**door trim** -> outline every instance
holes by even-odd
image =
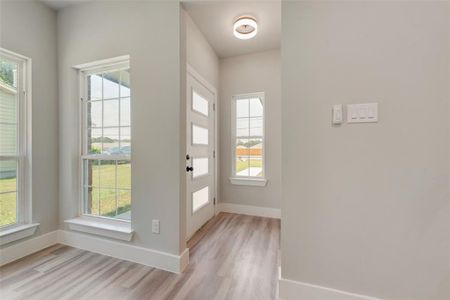
[[[189,64],[186,64],[186,73],[192,76],[210,92],[214,95],[213,97],[213,101],[214,125],[214,185],[214,190],[213,194],[214,196],[213,203],[214,211],[214,215],[216,215],[220,212],[218,208],[219,199],[218,198],[218,169],[219,165],[218,163],[219,159],[218,142],[218,125],[219,113],[217,102],[218,96],[216,87],[215,87]],[[185,240],[187,241],[188,238],[186,233]],[[187,218],[186,220],[186,227],[187,225]],[[186,195],[187,198],[187,192]]]

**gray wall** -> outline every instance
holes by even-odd
[[[282,94],[283,171],[282,227],[282,277],[290,279],[388,299],[450,299],[449,245],[450,211],[449,171],[450,23],[450,4],[446,2],[282,2]],[[331,106],[337,103],[361,103],[379,101],[379,122],[375,124],[344,124],[338,127],[331,127]]]
[[[77,216],[79,193],[78,171],[79,157],[78,130],[79,126],[78,115],[79,106],[77,73],[72,67],[78,64],[129,54],[131,58],[131,77],[132,99],[131,109],[132,125],[132,225],[136,232],[133,243],[145,247],[177,254],[185,247],[180,244],[180,164],[180,42],[180,7],[178,1],[130,1],[124,2],[98,1],[66,8],[58,13],[58,31],[60,106],[59,114],[60,142],[60,221]],[[160,235],[151,233],[151,219],[160,219]]]
[[[187,63],[189,64],[212,85],[218,90],[219,84],[219,60],[217,55],[188,13],[183,10],[185,15],[186,29],[186,45]]]
[[[0,47],[23,55],[32,59],[32,187],[33,222],[40,223],[36,236],[58,229],[58,113],[57,90],[56,17],[55,12],[39,2],[35,1],[2,1],[0,3]]]
[[[281,188],[281,64],[280,49],[221,59],[220,64],[220,183],[221,187],[220,202],[275,208],[280,208]],[[265,152],[267,187],[256,187],[232,185],[229,180],[232,171],[231,128],[231,102],[234,95],[255,92],[265,92]]]

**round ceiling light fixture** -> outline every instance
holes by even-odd
[[[256,36],[257,32],[257,23],[255,18],[248,16],[241,16],[234,22],[233,31],[235,37],[239,39],[250,39]]]

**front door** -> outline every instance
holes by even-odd
[[[201,79],[197,79],[195,76],[188,72],[187,77],[187,95],[186,99],[187,105],[187,134],[186,138],[187,142],[186,167],[187,209],[187,238],[189,238],[202,226],[210,219],[214,216],[215,174],[215,155],[214,151],[215,139],[215,124],[214,120],[215,114],[214,104],[215,96],[207,87],[201,83]]]

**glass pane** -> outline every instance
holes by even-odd
[[[120,188],[131,189],[131,165],[130,161],[117,161],[117,188]]]
[[[88,159],[90,160],[84,160],[84,186],[93,186],[98,187],[99,185],[99,160],[92,160]]]
[[[100,188],[99,191],[100,211],[99,215],[107,217],[112,217],[116,216],[116,190],[114,189],[108,189]]]
[[[107,100],[103,101],[103,110],[104,108],[103,117],[104,117],[103,124],[104,127],[114,127],[119,126],[119,100],[115,99],[113,100]]]
[[[130,71],[129,69],[127,70],[122,70],[121,73],[121,79],[120,94],[122,98],[125,97],[130,97]]]
[[[263,118],[261,117],[253,117],[251,118],[250,119],[250,136],[262,136],[263,134]]]
[[[105,73],[103,75],[103,99],[108,99],[119,98],[119,89],[120,71],[115,71],[111,72]]]
[[[204,175],[208,174],[208,163],[209,159],[206,157],[207,158],[193,158],[193,166],[194,170],[193,171],[193,177],[195,178]]]
[[[0,84],[0,122],[3,123],[15,124],[17,121],[17,99],[15,90],[12,88],[3,88]],[[1,76],[0,79],[1,81]]]
[[[102,101],[95,101],[91,102],[88,102],[87,105],[88,118],[87,121],[88,127],[102,127]]]
[[[10,124],[0,123],[0,155],[16,155],[17,153],[17,125],[15,124]]]
[[[126,155],[131,155],[131,136],[130,127],[121,127],[120,130],[120,153]]]
[[[236,144],[236,152],[235,150],[236,156],[249,156],[249,146],[250,144],[248,139],[238,138],[237,137]]]
[[[100,160],[99,163],[99,182],[98,186],[102,188],[115,188],[116,186],[116,161],[114,160]]]
[[[236,136],[239,137],[248,137],[249,135],[249,118],[245,117],[243,118],[237,118],[236,121]]]
[[[102,138],[103,144],[103,154],[116,155],[120,154],[119,141],[119,128],[117,127],[115,128],[104,128],[103,131],[103,140]]]
[[[192,109],[206,116],[208,116],[208,101],[200,95],[194,90],[193,89],[192,104]]]
[[[249,161],[250,161],[248,156],[238,155],[240,156],[236,156],[236,164],[235,168],[236,172],[236,176],[249,176]]]
[[[118,203],[118,214],[115,218],[127,220],[131,220],[131,190],[119,190],[117,191]]]
[[[100,154],[102,151],[102,129],[89,129],[88,131],[88,135],[87,139],[88,143],[88,149],[87,149],[89,154]]]
[[[101,75],[93,74],[94,75],[89,75],[87,79],[88,81],[88,100],[98,100],[102,99],[102,79]]]
[[[239,99],[237,100],[236,101],[236,114],[237,118],[244,117],[248,117],[249,115],[249,104],[248,99]]]
[[[99,189],[96,187],[85,187],[84,189],[85,197],[84,195],[85,202],[85,206],[84,204],[85,209],[84,213],[86,214],[99,215]]]
[[[130,114],[130,98],[121,98],[120,101],[120,122],[121,126],[129,126],[131,125],[130,120],[131,119]]]
[[[17,162],[14,160],[9,160],[5,161],[0,161],[0,227],[1,227],[13,224],[17,222]]]
[[[253,117],[257,117],[255,116],[262,117],[263,115],[263,107],[261,99],[257,98],[254,98],[249,100],[250,102],[250,116]]]
[[[208,129],[195,125],[193,125],[192,128],[192,143],[195,144],[208,145]]]
[[[197,191],[192,194],[192,204],[193,212],[195,212],[199,209],[205,205],[209,202],[209,187],[207,186]]]
[[[16,223],[17,221],[17,192],[8,192],[10,193],[6,193],[0,194],[0,227],[11,225]]]
[[[262,157],[260,156],[251,156],[250,158],[249,167],[250,165],[249,172],[249,176],[254,177],[262,177],[263,168],[263,164]]]
[[[0,58],[0,81],[5,84],[9,87],[13,87],[13,88],[17,87],[17,77],[16,75],[18,71],[18,67],[17,64],[11,61],[7,60],[3,58]]]

